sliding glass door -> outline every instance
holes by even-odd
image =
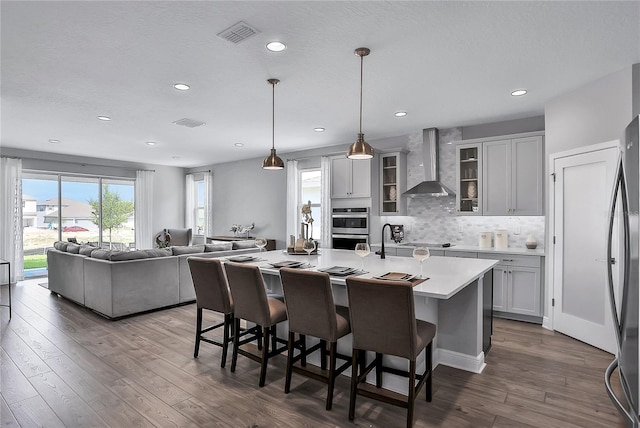
[[[90,244],[116,250],[127,250],[135,247],[134,220],[134,180],[124,179],[34,172],[26,171],[23,175],[23,215],[24,265],[26,277],[46,275],[46,250],[52,247],[54,242],[59,240]]]

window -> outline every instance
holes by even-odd
[[[135,247],[134,219],[134,189],[135,181],[130,179],[108,178],[78,175],[31,172],[25,171],[23,175],[23,202],[25,206],[23,213],[23,241],[25,276],[46,275],[46,249],[52,246],[55,241],[60,240],[74,239],[81,242],[119,250],[124,250]]]
[[[311,214],[314,221],[309,229],[311,239],[320,240],[322,236],[322,232],[321,197],[321,171],[318,167],[313,169],[306,169],[300,170],[300,192],[298,212],[300,223],[304,223],[301,211],[303,205],[311,202]]]
[[[195,182],[196,190],[195,224],[196,226],[196,235],[203,235],[205,228],[205,187],[204,178]]]

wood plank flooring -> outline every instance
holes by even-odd
[[[115,321],[109,321],[40,287],[40,279],[21,282],[13,287],[13,319],[8,321],[8,308],[0,308],[0,426],[5,427],[260,427],[404,427],[406,415],[405,410],[358,397],[355,423],[348,422],[349,381],[344,375],[337,381],[333,410],[328,412],[324,409],[326,385],[294,374],[291,393],[283,394],[285,357],[276,357],[268,369],[266,387],[258,388],[259,365],[240,356],[236,373],[230,373],[230,357],[226,369],[219,368],[220,348],[202,342],[198,360],[193,358],[195,308],[193,304]],[[417,401],[415,427],[622,427],[622,421],[606,394],[603,379],[605,369],[613,357],[609,354],[567,337],[532,324],[496,319],[494,325],[493,347],[487,359],[487,368],[479,375],[441,366],[435,370],[433,402]],[[0,291],[4,304],[7,297],[7,289],[4,285]],[[207,321],[212,322],[219,318],[207,314]]]

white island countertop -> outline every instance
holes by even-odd
[[[452,258],[432,256],[423,263],[423,275],[429,279],[419,284],[414,287],[414,295],[442,299],[449,299],[465,287],[483,275],[497,264],[499,260],[481,259],[470,259]],[[313,270],[340,266],[361,268],[361,259],[354,251],[344,250],[321,249],[318,256],[313,254],[310,258],[306,255],[290,255],[280,250],[265,252],[260,253],[262,261],[251,263],[258,265],[265,274],[278,274],[278,270],[268,264],[287,260],[304,261],[310,260]],[[415,258],[388,256],[384,259],[372,252],[364,261],[364,269],[367,273],[358,276],[366,278],[383,275],[388,272],[399,272],[417,275],[420,273],[420,264]],[[342,285],[346,283],[345,277],[331,276],[332,283]]]

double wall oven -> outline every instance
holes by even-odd
[[[337,249],[341,249],[354,250],[357,243],[369,243],[369,208],[333,208],[332,213],[332,248]]]

